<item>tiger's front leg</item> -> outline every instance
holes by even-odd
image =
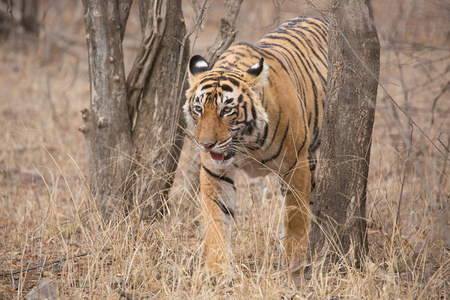
[[[284,176],[286,190],[286,194],[284,204],[284,215],[282,243],[284,250],[283,263],[292,268],[302,263],[306,253],[308,245],[309,222],[310,214],[309,208],[311,185],[311,173],[308,161],[305,154],[304,159],[299,159],[297,166],[289,173]]]
[[[236,204],[236,194],[233,179],[224,175],[203,165],[200,172],[200,184],[202,203],[202,210],[205,227],[205,247],[207,268],[215,273],[223,272],[231,267],[231,250],[230,246],[231,234],[231,226],[233,221]]]

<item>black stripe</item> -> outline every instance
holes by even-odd
[[[326,83],[325,79],[323,75],[319,70],[317,64],[313,63],[312,63],[311,59],[306,59],[305,54],[307,54],[300,51],[297,54],[297,56],[302,62],[306,72],[311,82],[314,98],[316,102],[317,100],[317,89],[315,81],[312,78],[310,74],[311,73],[307,71],[305,64],[303,61],[307,64],[310,70],[314,69],[315,73],[318,74],[323,84],[326,85]],[[293,38],[297,40],[303,47],[305,49],[307,49],[303,43],[304,42],[306,42],[310,51],[315,57],[317,59],[322,62],[321,58],[315,51],[309,40],[305,38],[303,39],[298,38],[298,36],[293,36]],[[294,44],[290,40],[288,41],[294,45]],[[316,111],[316,117],[317,115],[317,109]]]
[[[251,105],[251,109],[253,121],[254,120],[257,118],[256,113],[256,111],[253,100],[252,98],[249,98],[251,103],[250,103]]]
[[[234,185],[234,181],[231,179],[227,177],[220,175],[218,175],[214,173],[208,169],[203,165],[202,166],[202,167],[210,176],[215,178],[226,182],[232,185],[233,189],[236,190]]]
[[[277,61],[283,69],[287,72],[287,68],[279,58],[269,51],[259,46],[261,46],[259,42],[258,41],[255,45],[249,44],[244,44],[248,47],[254,51],[259,55],[265,58],[269,58]],[[274,72],[274,74],[278,75],[276,71],[272,66],[270,70]]]
[[[222,84],[221,87],[223,91],[232,92],[233,92],[233,88],[226,84]]]
[[[274,132],[272,139],[269,144],[265,149],[264,151],[266,151],[270,148],[274,141],[276,137],[278,128],[280,122],[281,116],[281,109],[280,109],[278,117],[278,119]]]
[[[265,124],[263,137],[258,139],[258,143],[261,148],[264,144],[266,140],[268,133],[268,125],[266,122]]]
[[[327,60],[326,54],[321,52],[322,55],[319,55],[314,49],[314,47],[311,42],[311,38],[307,38],[302,32],[301,35],[302,39],[295,37],[302,45],[305,49],[307,49],[303,43],[305,41],[310,51],[315,58],[314,62],[315,61],[319,61],[322,65],[327,66],[326,58]],[[322,78],[323,83],[324,81],[323,74],[319,72],[317,65],[317,63],[313,63],[314,68],[315,66],[316,73],[318,73]],[[321,46],[321,43],[318,41],[316,41],[315,45]],[[308,59],[312,62],[314,60]]]
[[[298,157],[300,153],[304,147],[306,142],[307,137],[306,132],[307,132],[307,128],[305,118],[305,110],[302,110],[302,113],[304,129],[305,134],[304,137],[302,144],[297,152],[296,158],[294,163],[288,170],[284,175],[288,174],[297,164],[298,160]]]
[[[234,218],[234,211],[228,207],[226,206],[224,202],[216,198],[211,198],[212,201],[218,205],[222,212],[226,215],[228,215]],[[233,189],[236,191],[233,180],[229,178],[224,176],[218,175],[207,169],[203,164],[202,167],[206,172],[208,174],[212,177],[226,182],[232,185]]]
[[[304,29],[304,31],[306,31],[312,34],[317,43],[319,44],[328,42],[326,38],[325,37],[327,34],[327,32],[322,28],[318,26],[314,27],[313,26],[309,26],[309,27]]]
[[[309,50],[313,54],[316,59],[321,60],[321,58],[315,51],[310,39],[305,36],[303,32],[302,32],[297,35],[291,36],[304,48],[302,49]],[[309,68],[312,69],[310,62],[312,62],[313,61],[309,55],[307,60],[305,51],[299,51],[299,53],[307,64],[308,64]],[[319,72],[315,63],[311,64],[314,66],[317,73],[319,73]],[[293,45],[296,49],[297,48],[296,44],[290,41]],[[319,43],[316,44],[320,45]]]
[[[248,122],[247,106],[247,102],[244,102],[241,107],[242,112],[243,110],[244,116],[244,121],[240,121],[236,123],[238,124],[243,123],[247,124]]]
[[[294,49],[298,48],[296,44],[292,42],[291,38],[293,38],[299,42],[305,49],[309,49],[312,53],[315,58],[322,63],[322,65],[326,66],[326,62],[322,59],[325,58],[326,60],[326,54],[321,46],[323,42],[326,42],[324,36],[319,33],[315,33],[314,29],[318,29],[323,30],[320,24],[301,19],[294,19],[293,25],[299,22],[305,23],[310,26],[301,27],[297,27],[283,26],[264,37],[264,38],[275,39],[281,39],[286,41],[293,45]],[[305,32],[311,34],[312,38],[321,49],[319,49],[322,55],[318,55],[314,49],[313,45],[311,43],[311,37],[306,37]],[[318,71],[316,64],[313,64],[317,74],[321,77],[322,82],[326,82],[324,78],[322,73]],[[303,61],[305,61],[311,69],[309,63],[311,60],[303,56],[307,53],[299,52],[303,57]],[[289,38],[277,36],[277,35],[281,35],[286,34]],[[322,36],[322,42],[321,40],[318,36]],[[305,47],[305,42],[308,47]],[[315,20],[322,21],[317,19]]]
[[[288,40],[285,38],[272,36],[268,38],[268,41],[272,41],[271,43],[263,41],[263,45],[278,53],[285,58],[290,67],[290,71],[286,69],[286,73],[289,75],[292,75],[296,78],[293,81],[294,84],[298,84],[300,82],[300,78],[298,76],[297,72],[294,71],[297,70],[302,70],[298,64],[298,63],[293,54],[289,49],[277,43],[277,40],[281,40],[286,41]],[[308,73],[305,66],[304,67],[304,68],[307,74]],[[300,89],[298,85],[297,87],[298,91]],[[303,60],[300,60],[302,63],[303,64]],[[295,66],[291,65],[295,63]],[[306,87],[306,82],[304,82],[304,83]],[[303,77],[301,78],[304,81]]]
[[[201,90],[205,90],[210,88],[214,86],[213,84],[208,84],[203,86],[202,85]]]
[[[306,53],[303,53],[303,51],[295,51],[299,45],[289,38],[295,38],[299,44],[304,48],[306,48],[302,40],[295,36],[288,38],[284,36],[269,36],[270,39],[275,40],[280,40],[285,41],[292,46],[294,50],[290,54],[288,48],[281,45],[275,44],[270,44],[274,46],[272,47],[277,47],[282,49],[286,51],[292,59],[298,70],[302,70],[298,63],[299,60],[303,68],[304,72],[312,83],[314,82],[311,76],[312,67],[311,66],[308,59],[305,56]],[[302,78],[306,88],[308,86],[305,80],[305,76],[302,76]],[[287,34],[286,32],[282,31],[278,34]],[[313,65],[318,74],[317,66]],[[296,57],[293,56],[294,52]],[[296,72],[293,73],[296,74]],[[316,97],[316,95],[313,96]],[[297,80],[298,82],[298,77]]]
[[[240,86],[239,81],[241,79],[237,74],[229,73],[225,76],[224,77],[223,72],[217,72],[210,74],[204,78],[200,81],[199,86],[200,86],[208,82],[209,81],[213,81],[209,84],[213,86],[217,86],[218,85],[218,81],[228,81],[230,82],[237,87],[239,87]]]
[[[298,157],[303,148],[304,148],[306,140],[306,135],[305,133],[305,137],[302,143],[302,144],[297,152],[296,158],[294,164],[289,168],[287,172],[282,175],[284,175],[288,174],[297,164],[298,160]]]
[[[214,198],[211,200],[218,205],[221,210],[225,215],[229,215],[230,216],[234,219],[234,211],[225,205],[221,200]]]
[[[283,147],[284,142],[286,138],[289,127],[289,122],[288,122],[284,135],[280,144],[280,146],[276,154],[271,157],[267,159],[262,160],[261,163],[264,164],[268,161],[273,160],[275,160],[280,154]]]
[[[238,89],[240,85],[238,79],[240,79],[235,76],[231,76],[229,73],[227,77],[220,77],[219,80],[227,80],[237,87]]]
[[[318,133],[318,124],[319,114],[318,99],[316,96],[314,99],[315,114],[314,127],[312,134],[313,136],[314,141]],[[313,85],[314,94],[318,93],[317,92],[317,89],[315,85]]]
[[[226,98],[226,100],[222,103],[227,104],[231,104],[234,100],[234,98]]]
[[[216,81],[216,76],[217,78],[218,74],[211,74],[207,76],[200,81],[199,85],[201,85],[211,80],[212,81]]]
[[[323,64],[321,65],[327,66],[327,54],[325,50],[322,46],[323,44],[327,44],[327,42],[323,36],[323,38],[324,42],[319,40],[321,39],[312,31],[308,30],[305,30],[311,34],[312,38],[307,38],[305,37],[303,32],[300,33],[300,34],[308,44],[308,45],[313,52],[315,57]],[[319,55],[312,49],[314,48],[311,43],[313,40],[318,47],[321,55]]]

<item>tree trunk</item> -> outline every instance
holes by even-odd
[[[183,136],[181,120],[182,107],[185,99],[182,87],[183,79],[189,56],[189,49],[188,40],[184,39],[186,32],[180,0],[163,0],[161,1],[141,1],[140,10],[143,33],[144,31],[143,47],[135,62],[128,81],[129,87],[129,100],[130,116],[133,122],[132,140],[136,150],[135,164],[133,169],[135,175],[132,189],[133,193],[133,202],[139,209],[141,216],[153,219],[164,205],[172,180],[182,146]]]
[[[374,22],[370,0],[333,0],[331,5],[328,62],[328,80],[320,155],[317,173],[317,182],[312,212],[314,217],[311,225],[310,248],[313,262],[322,257],[328,262],[346,258],[352,264],[359,266],[367,252],[368,246],[367,242],[365,213],[367,181],[370,155],[371,139],[375,109],[378,80],[380,47]]]
[[[2,42],[7,38],[8,38],[10,32],[13,24],[13,11],[12,7],[13,5],[12,1],[8,1],[10,2],[7,2],[7,6],[5,12],[0,12],[0,42]]]
[[[125,204],[123,198],[126,191],[126,184],[130,169],[130,160],[132,149],[130,123],[127,111],[127,99],[122,47],[122,38],[125,25],[121,20],[118,2],[114,1],[90,0],[83,0],[86,32],[86,38],[89,57],[90,91],[90,107],[81,111],[84,122],[80,129],[85,135],[87,153],[88,179],[91,192],[105,220],[109,220],[114,215],[114,211],[122,212]]]
[[[36,36],[39,32],[38,11],[38,1],[36,0],[23,0],[22,5],[22,14],[21,23],[25,30],[25,31],[36,34]]]

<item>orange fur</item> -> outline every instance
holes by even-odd
[[[187,92],[187,101],[184,107],[189,129],[193,132],[194,139],[201,151],[201,162],[200,185],[204,218],[206,228],[205,241],[208,268],[219,271],[230,267],[229,242],[229,228],[233,220],[236,194],[233,180],[237,169],[245,170],[251,176],[263,175],[270,171],[277,173],[286,185],[283,247],[285,251],[284,260],[287,264],[299,262],[307,249],[309,225],[309,206],[311,186],[311,164],[308,156],[314,153],[320,143],[319,134],[322,123],[323,105],[326,87],[327,57],[327,24],[315,18],[299,17],[285,23],[253,45],[244,43],[234,45],[220,57],[212,70],[201,56],[194,56],[190,63],[190,88]]]

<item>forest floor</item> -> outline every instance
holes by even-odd
[[[374,5],[375,18],[382,48],[380,80],[371,156],[366,217],[368,222],[369,254],[363,271],[343,263],[326,272],[320,262],[313,262],[311,274],[301,281],[292,280],[287,270],[280,265],[279,239],[282,201],[277,180],[270,176],[257,181],[243,177],[237,184],[239,207],[233,230],[233,274],[226,274],[212,285],[204,271],[203,230],[197,198],[186,200],[182,203],[171,198],[170,211],[162,220],[153,223],[141,222],[135,214],[126,215],[117,225],[103,224],[93,207],[86,181],[86,159],[84,137],[78,129],[82,122],[80,110],[89,105],[89,82],[82,7],[78,1],[42,1],[40,20],[43,25],[38,36],[32,36],[16,28],[0,47],[0,299],[22,299],[44,277],[51,279],[66,299],[174,299],[215,299],[450,299],[449,151],[450,133],[450,5],[444,1],[377,1]],[[271,0],[257,6],[250,0],[244,2],[240,15],[238,40],[253,41],[276,26],[276,17],[285,20],[300,14],[316,14],[310,6],[294,1],[284,1],[278,14]],[[202,54],[216,32],[222,7],[221,1],[211,5],[203,31],[198,38],[194,52]],[[139,21],[137,15],[131,15],[124,44],[128,72],[139,43]],[[187,25],[192,27],[195,20],[187,1],[183,1]]]

